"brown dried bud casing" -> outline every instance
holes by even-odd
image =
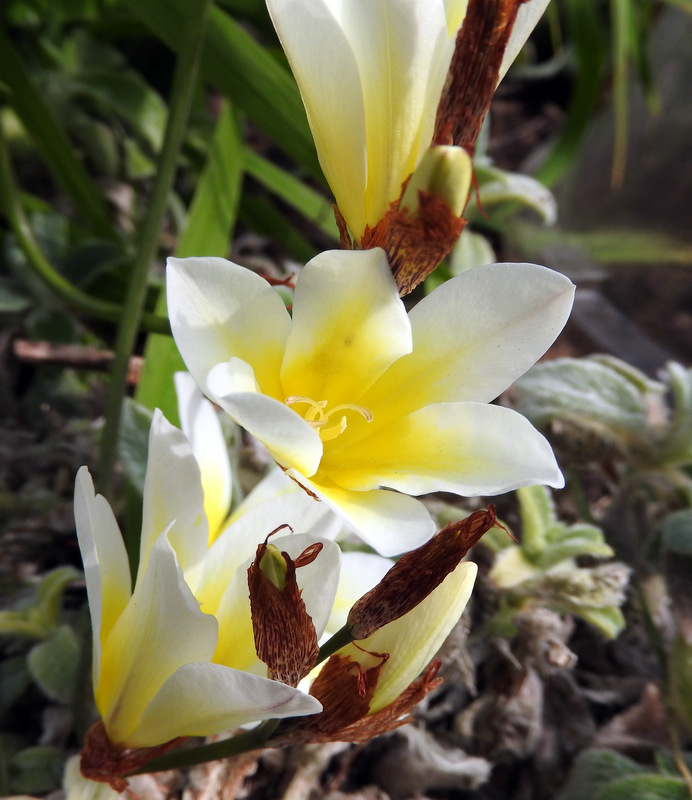
[[[524,0],[469,0],[466,16],[458,34],[450,69],[438,108],[433,143],[460,146],[472,152],[496,89],[504,54],[518,11]]]
[[[373,229],[367,228],[361,242],[363,250],[381,246],[386,253],[401,296],[408,294],[432,272],[448,254],[458,239],[466,222],[462,217],[454,215],[443,198],[419,189],[418,196],[419,204],[415,214],[409,213],[408,209],[399,209],[395,203]]]
[[[108,738],[103,722],[99,720],[90,727],[86,734],[80,762],[80,769],[83,776],[92,781],[107,783],[116,791],[121,793],[127,790],[128,784],[124,777],[140,769],[150,761],[162,755],[182,743],[186,737],[180,737],[163,744],[148,748],[125,748],[113,744]]]
[[[319,650],[316,632],[311,618],[307,612],[296,578],[296,569],[312,562],[322,549],[322,544],[318,543],[306,549],[294,563],[288,554],[265,542],[258,546],[255,559],[248,570],[248,582],[255,647],[258,657],[268,665],[270,675],[273,679],[294,687],[308,674],[315,664]]]
[[[490,505],[487,510],[476,511],[463,520],[450,524],[419,548],[406,554],[399,559],[384,577],[381,582],[356,602],[349,612],[347,623],[354,641],[367,639],[383,626],[398,619],[421,603],[457,566],[470,549],[489,530],[497,524],[494,507]]]
[[[434,660],[417,680],[408,686],[396,700],[373,714],[369,714],[369,707],[375,692],[382,668],[387,659],[386,654],[372,654],[382,658],[381,663],[367,669],[349,658],[335,655],[330,658],[311,687],[310,693],[324,706],[321,714],[285,721],[274,744],[342,742],[366,742],[375,737],[411,722],[411,711],[427,694],[442,682],[437,676],[440,665],[439,660]]]

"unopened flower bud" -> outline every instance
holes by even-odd
[[[309,564],[317,557],[322,548],[321,542],[313,545],[305,550],[294,562],[287,553],[266,542],[258,546],[255,559],[248,570],[248,582],[255,647],[258,657],[267,664],[271,678],[294,687],[312,668],[316,662],[319,649],[314,624],[306,610],[296,578],[296,568]]]
[[[435,146],[427,151],[407,184],[400,203],[400,209],[407,212],[410,216],[416,216],[421,200],[420,192],[424,192],[442,200],[455,218],[461,216],[469,195],[472,173],[472,162],[465,150],[454,146]]]

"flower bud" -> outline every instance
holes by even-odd
[[[443,201],[453,216],[457,217],[461,216],[469,195],[472,173],[472,162],[465,150],[459,147],[449,146],[436,146],[429,149],[412,175],[404,191],[400,204],[400,210],[407,212],[412,218],[417,215],[421,202],[421,192],[437,197]]]
[[[273,679],[294,687],[312,668],[316,662],[319,649],[316,632],[311,618],[307,612],[296,578],[296,568],[311,563],[319,554],[323,546],[320,542],[307,548],[294,562],[287,553],[266,542],[258,546],[255,559],[248,570],[248,582],[255,647],[258,656],[269,668],[269,675]]]

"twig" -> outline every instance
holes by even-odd
[[[47,341],[33,341],[22,339],[15,339],[12,344],[12,352],[17,360],[27,363],[69,367],[75,369],[106,372],[110,369],[115,355],[112,351],[97,348],[74,345],[59,344]],[[131,356],[129,360],[127,379],[129,384],[134,385],[138,382],[144,359],[140,356]]]

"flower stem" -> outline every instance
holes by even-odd
[[[244,732],[230,738],[196,747],[176,749],[148,762],[143,766],[132,773],[132,775],[155,772],[192,766],[209,761],[226,758],[264,748],[279,724],[279,719],[268,719],[255,728]]]
[[[6,218],[29,267],[58,297],[75,310],[96,318],[116,322],[123,317],[123,309],[119,305],[92,297],[74,286],[59,273],[46,257],[36,239],[24,211],[12,169],[5,137],[0,130],[0,210]],[[167,318],[148,313],[142,316],[142,326],[150,331],[166,334],[170,334],[170,327]]]
[[[179,154],[185,134],[199,67],[207,17],[213,0],[196,0],[190,3],[184,43],[177,61],[172,87],[169,116],[162,149],[150,200],[141,231],[138,252],[133,265],[128,292],[115,347],[115,355],[105,413],[106,419],[101,442],[99,477],[101,491],[107,496],[111,491],[113,469],[116,457],[122,400],[125,393],[128,363],[139,328],[145,299],[150,266],[157,253],[160,227],[175,174]]]

